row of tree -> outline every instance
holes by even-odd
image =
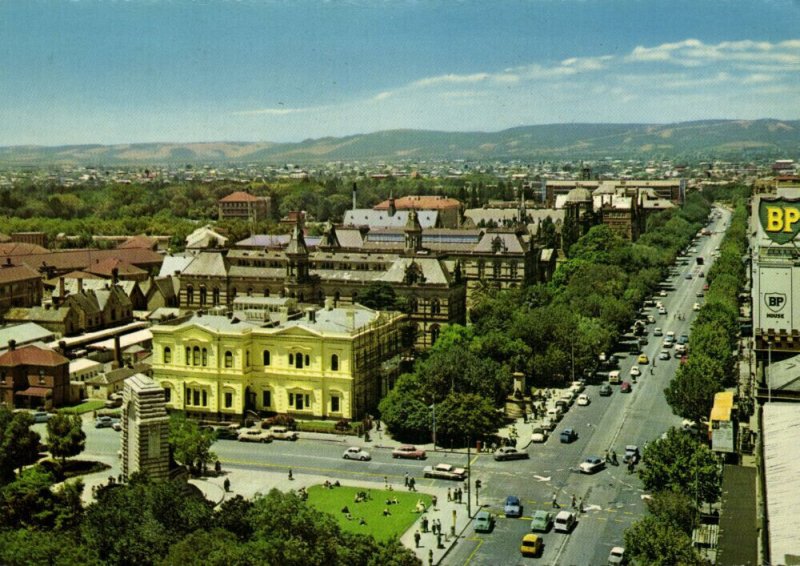
[[[647,231],[636,243],[623,240],[606,225],[594,226],[568,250],[568,259],[560,264],[551,282],[514,289],[497,290],[486,284],[478,289],[470,310],[471,326],[447,326],[427,356],[417,362],[413,373],[402,375],[378,408],[390,432],[402,439],[417,441],[430,439],[433,433],[434,410],[437,440],[444,444],[462,444],[471,439],[488,439],[503,422],[498,410],[511,392],[513,372],[521,372],[526,376],[528,388],[561,385],[597,366],[599,352],[610,351],[634,320],[637,306],[656,289],[680,250],[686,248],[694,235],[704,224],[711,206],[699,193],[691,193],[682,208],[664,211],[650,218]]]

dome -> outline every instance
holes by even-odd
[[[572,203],[591,202],[592,198],[591,192],[587,188],[578,187],[569,191],[566,198],[566,203]]]

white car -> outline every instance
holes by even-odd
[[[662,349],[668,349],[672,348],[673,344],[673,341],[671,340],[664,340],[663,344],[662,345]]]
[[[693,310],[695,311],[699,311],[701,307],[700,304],[701,303],[694,303],[693,306]]]
[[[597,472],[605,468],[605,464],[604,460],[598,457],[589,457],[579,464],[579,468],[581,473],[588,474],[592,474]]]
[[[663,334],[663,332],[661,328],[659,327],[655,327],[653,332],[653,336],[662,336]]]
[[[667,292],[664,290],[662,290],[659,292],[659,296],[664,297],[668,296],[667,295]]]
[[[608,560],[608,564],[611,566],[622,565],[627,564],[627,558],[625,555],[625,548],[616,546],[612,548],[609,554]]]
[[[588,395],[586,394],[580,394],[577,400],[577,405],[582,406],[586,406],[590,404],[590,399]]]
[[[532,431],[531,438],[531,442],[540,443],[546,442],[548,436],[548,432],[546,428],[539,426],[541,427],[534,427]]]
[[[632,377],[636,376],[640,376],[641,374],[640,368],[637,366],[632,366],[630,372],[630,374]]]
[[[584,383],[581,381],[573,381],[570,386],[570,390],[571,390],[578,393],[582,392],[584,389]]]
[[[349,447],[343,454],[343,458],[353,460],[367,461],[371,459],[370,454],[359,447]]]
[[[660,315],[666,315],[667,313],[667,312],[666,308],[662,306],[662,307],[659,308],[658,311]]]
[[[675,353],[678,354],[686,353],[687,349],[686,345],[684,344],[676,344],[675,349]]]

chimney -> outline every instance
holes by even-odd
[[[8,342],[8,347],[9,351],[14,351],[16,348],[16,340],[12,339],[11,338]]]
[[[77,279],[78,293],[82,293],[83,291],[83,281],[82,277]]]
[[[353,183],[352,192],[352,209],[356,211],[357,205],[356,201],[357,191],[357,187],[356,183]]]
[[[313,307],[311,308],[307,308],[306,310],[307,318],[308,322],[313,323],[317,322],[316,321],[316,311]]]
[[[119,269],[116,267],[114,267],[111,272],[112,276],[112,285],[117,285],[118,283],[119,273]]]
[[[62,302],[65,298],[65,279],[62,275],[59,278],[59,297]]]
[[[116,363],[116,367],[119,368],[123,367],[123,363],[120,345],[120,338],[118,334],[114,336],[114,358]]]

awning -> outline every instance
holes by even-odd
[[[40,387],[30,387],[26,389],[18,392],[17,391],[16,395],[30,396],[37,397],[47,397],[51,396],[52,390],[48,388]]]

